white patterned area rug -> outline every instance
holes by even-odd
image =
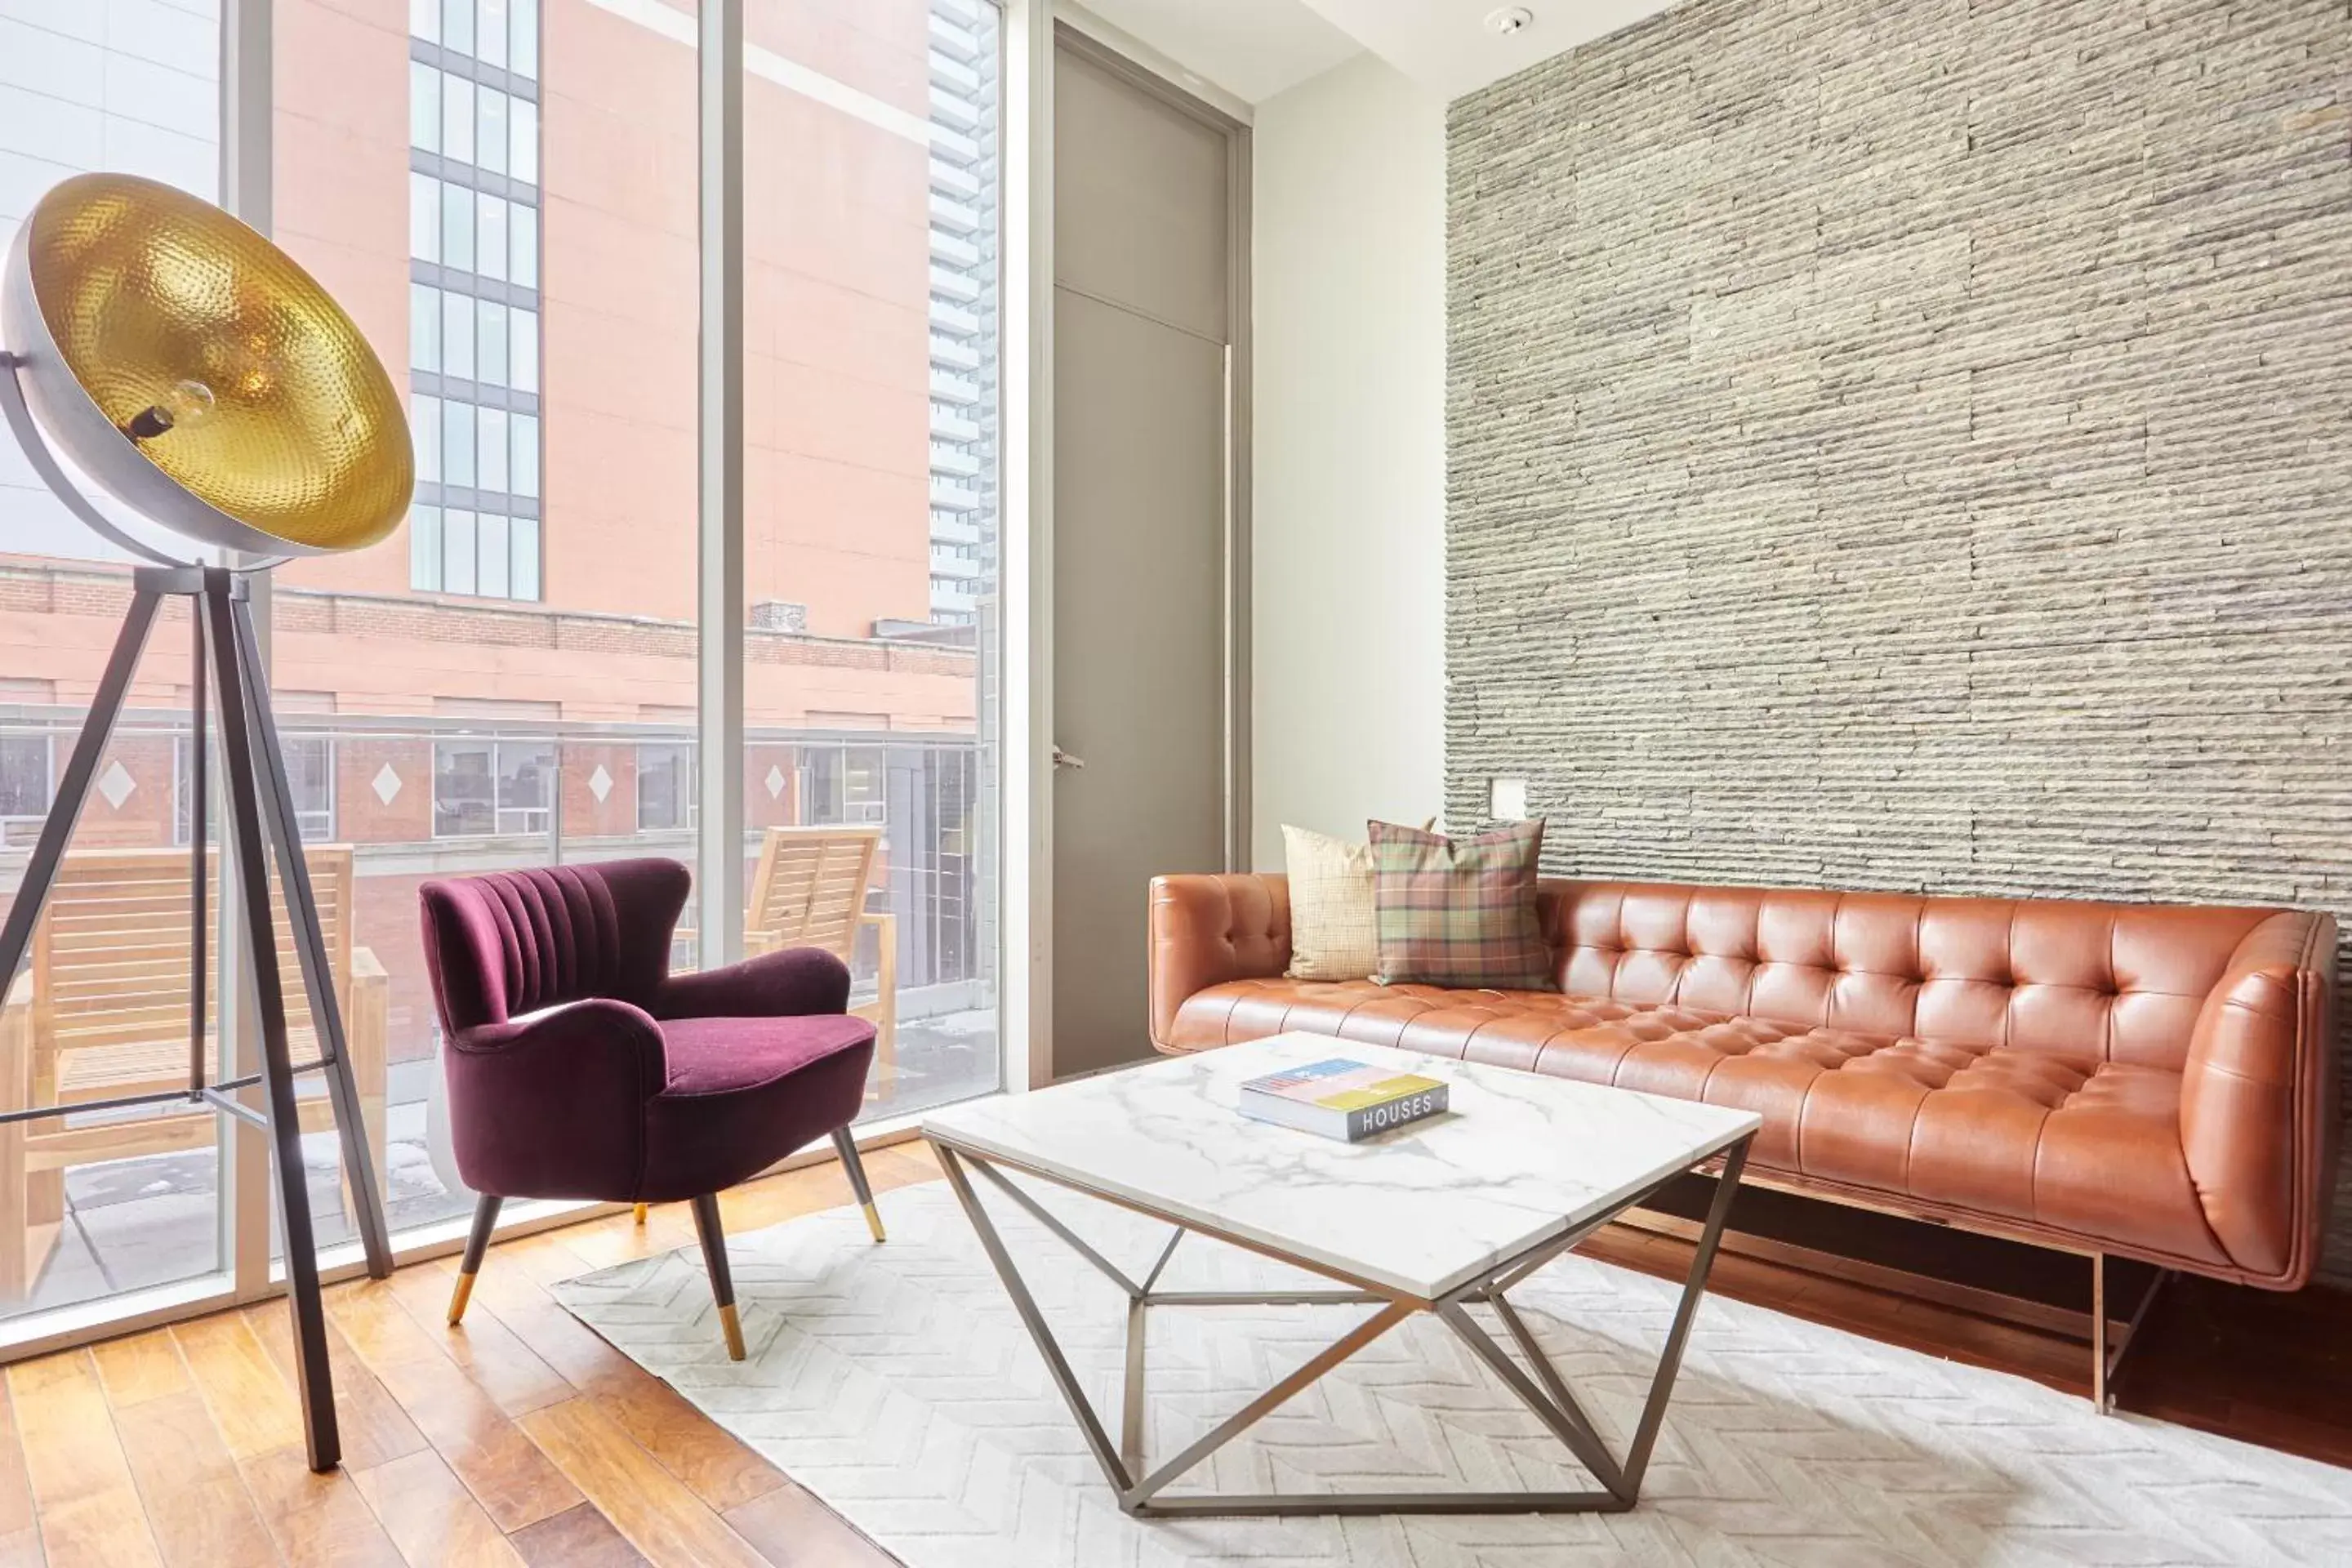
[[[558,1288],[574,1313],[914,1568],[1171,1568],[1175,1564],[1375,1565],[1379,1568],[1567,1568],[1579,1564],[2231,1564],[2352,1563],[2352,1473],[2129,1415],[2097,1417],[2085,1402],[2017,1378],[1940,1361],[1716,1296],[1704,1302],[1638,1509],[1621,1515],[1134,1520],[1122,1515],[950,1191],[936,1182],[884,1194],[890,1242],[873,1247],[856,1210],[844,1208],[730,1240],[751,1359],[727,1361],[698,1258],[687,1250],[605,1269]],[[1591,1480],[1451,1333],[1424,1315],[1409,1320],[1257,1425],[1175,1489],[1263,1491],[1585,1487]],[[1150,1313],[1148,1460],[1171,1455],[1346,1331],[1363,1308],[1168,1308]],[[1513,1299],[1619,1453],[1623,1451],[1678,1286],[1570,1255],[1515,1290]],[[1109,1429],[1118,1430],[1125,1298],[1067,1247],[997,1194],[984,1199]],[[1168,1289],[1227,1289],[1316,1282],[1249,1254],[1188,1236],[1162,1277]],[[1139,1276],[1156,1255],[1166,1227],[1063,1192],[1032,1188],[1082,1235]]]

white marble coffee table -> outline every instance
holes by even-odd
[[[1150,1515],[1622,1510],[1635,1500],[1749,1144],[1761,1121],[1756,1114],[1304,1034],[1294,1034],[929,1113],[922,1130],[1126,1512]],[[1600,1489],[1573,1492],[1159,1495],[1215,1449],[1415,1311],[1443,1320],[1594,1476]],[[1675,1176],[1720,1155],[1723,1173],[1637,1429],[1622,1460],[1613,1458],[1504,1292]],[[1377,1311],[1192,1446],[1147,1470],[1142,1453],[1145,1309],[1240,1304],[1368,1305]],[[1115,1446],[1052,1335],[969,1177],[976,1171],[1118,1285],[1129,1300],[1122,1438]],[[1451,1111],[1354,1146],[1241,1117],[1235,1108],[1240,1083],[1270,1071],[1339,1055],[1448,1080]],[[1130,1279],[1006,1173],[1034,1176],[1171,1223],[1173,1233],[1145,1279]],[[1246,1295],[1153,1289],[1187,1230],[1253,1250],[1336,1281],[1342,1289]],[[1526,1357],[1531,1377],[1471,1313],[1484,1305]]]

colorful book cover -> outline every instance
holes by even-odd
[[[1240,1108],[1245,1115],[1351,1141],[1439,1113],[1447,1108],[1447,1087],[1444,1080],[1343,1058],[1332,1058],[1255,1078],[1242,1086]]]

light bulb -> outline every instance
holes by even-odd
[[[215,412],[215,401],[212,389],[202,381],[184,379],[174,384],[158,402],[132,417],[122,428],[133,441],[150,441],[173,429],[184,429],[202,425]]]

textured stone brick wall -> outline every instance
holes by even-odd
[[[1699,0],[1459,101],[1449,121],[1448,814],[1481,820],[1492,775],[1526,775],[1555,871],[1841,887],[2294,903],[2352,910],[2352,16],[2344,0]],[[2352,1200],[2339,1204],[2330,1274],[2352,1279]]]

